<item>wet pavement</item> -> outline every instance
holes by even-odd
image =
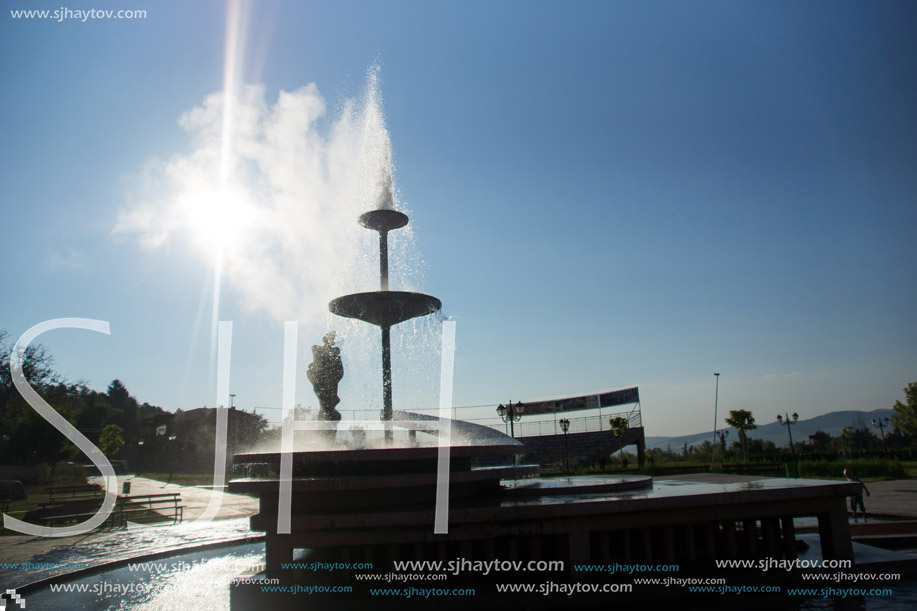
[[[134,476],[119,478],[119,490],[123,481],[131,481],[131,495],[158,494],[172,492],[180,493],[185,507],[183,524],[173,525],[169,523],[136,529],[100,530],[74,537],[56,538],[10,535],[0,537],[0,563],[22,563],[19,568],[0,568],[0,588],[16,587],[77,569],[97,566],[120,560],[221,542],[239,541],[261,534],[249,531],[249,517],[258,511],[258,499],[241,495],[223,493],[220,508],[213,521],[194,523],[201,517],[211,497],[211,488],[183,486]],[[897,480],[893,481],[866,483],[873,495],[865,500],[870,513],[896,515],[904,518],[917,517],[917,480]],[[702,484],[703,489],[728,489],[771,478],[716,474],[679,475],[657,480],[656,494],[683,494],[685,483]],[[772,485],[787,484],[787,480],[772,480]]]
[[[871,496],[864,496],[865,506],[868,514],[876,514],[890,517],[894,516],[902,518],[917,518],[917,479],[907,479],[876,482],[865,482]],[[660,477],[655,481],[672,480],[686,482],[698,482],[716,484],[752,482],[758,480],[773,479],[756,476],[749,476],[725,474],[716,474],[702,473]],[[818,480],[822,481],[845,481],[843,480]]]
[[[145,555],[222,542],[242,540],[261,533],[252,533],[249,528],[249,517],[258,511],[258,501],[250,496],[222,493],[220,508],[212,521],[198,521],[211,499],[211,487],[183,486],[135,476],[118,476],[118,490],[125,481],[131,482],[131,495],[180,493],[184,510],[182,523],[174,525],[170,522],[146,525],[136,528],[100,529],[86,534],[70,537],[36,537],[29,535],[7,535],[0,537],[0,588],[16,587],[60,574]],[[101,483],[101,478],[94,478],[93,483]]]

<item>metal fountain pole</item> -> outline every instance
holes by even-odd
[[[391,367],[391,350],[390,325],[381,325],[383,394],[383,411],[382,418],[385,424],[385,440],[388,445],[393,442],[393,434],[391,423],[393,416],[392,384]],[[380,266],[380,291],[389,291],[388,250],[387,229],[383,228],[379,230]]]
[[[389,290],[388,251],[387,235],[389,231],[406,226],[409,220],[406,214],[392,209],[376,209],[360,215],[359,222],[363,227],[379,232],[380,270],[380,290],[371,292],[351,294],[336,298],[329,303],[329,311],[340,316],[361,320],[380,327],[382,343],[383,404],[381,418],[384,423],[386,445],[393,445],[392,421],[393,417],[391,345],[390,327],[416,317],[428,315],[440,311],[442,304],[437,298],[419,293]]]

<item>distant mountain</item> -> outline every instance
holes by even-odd
[[[877,409],[869,412],[861,411],[843,411],[833,412],[805,420],[800,420],[791,427],[794,442],[805,441],[811,435],[818,431],[822,431],[834,437],[840,435],[844,426],[860,427],[865,426],[879,435],[879,430],[872,427],[871,419],[890,418],[895,411],[891,409]],[[666,449],[669,445],[673,451],[679,451],[685,443],[689,445],[700,445],[704,440],[713,441],[713,431],[673,437],[646,436],[646,447]],[[758,428],[748,432],[748,437],[774,442],[778,447],[788,447],[789,441],[786,425],[782,425],[775,420],[764,422],[756,416]],[[732,427],[728,427],[727,445],[739,439],[738,434]]]

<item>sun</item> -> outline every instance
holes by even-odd
[[[201,191],[187,196],[188,223],[194,242],[209,252],[220,254],[233,244],[238,244],[255,216],[253,208],[239,192],[229,188]]]

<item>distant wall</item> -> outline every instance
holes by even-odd
[[[602,431],[579,433],[571,433],[566,435],[567,450],[571,467],[586,466],[605,460],[623,447],[631,445],[636,446],[639,464],[643,463],[645,444],[643,427],[629,428],[625,435],[619,438],[615,436],[613,431]],[[565,440],[563,434],[519,438],[526,448],[523,460],[529,463],[537,463],[545,467],[563,468],[564,464]]]

